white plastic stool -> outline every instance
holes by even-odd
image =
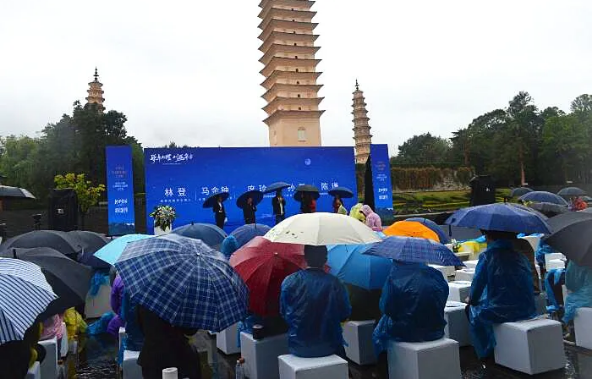
[[[576,310],[576,315],[574,319],[574,324],[576,345],[583,348],[592,350],[592,308],[580,308]]]
[[[388,350],[388,363],[389,379],[461,379],[461,373],[459,351],[459,345],[456,341],[446,338],[434,341],[414,343],[389,341]]]
[[[535,302],[536,310],[538,315],[543,315],[547,313],[547,301],[546,297],[543,293],[539,293],[541,294],[535,295]]]
[[[478,263],[478,260],[469,260],[462,263],[466,264],[465,265],[467,269],[475,269]]]
[[[283,334],[264,338],[260,340],[255,340],[251,334],[242,332],[240,336],[241,344],[240,351],[242,356],[245,360],[245,376],[252,379],[279,379],[279,374],[278,357],[288,353],[288,341],[287,334]]]
[[[46,379],[56,379],[58,372],[58,345],[57,336],[47,340],[39,341],[39,344],[45,348],[46,354],[45,358],[40,366],[41,378]]]
[[[100,318],[104,313],[112,311],[110,305],[110,300],[111,286],[107,285],[102,285],[99,290],[96,296],[94,297],[87,295],[85,307],[85,311],[86,318],[92,319],[93,318]]]
[[[125,350],[123,354],[122,370],[123,372],[123,379],[142,379],[142,372],[141,368],[137,363],[138,358],[140,353],[139,351],[135,351]]]
[[[470,296],[471,282],[469,281],[454,281],[448,283],[449,287],[449,292],[448,301],[462,302],[466,302],[466,299]]]
[[[118,345],[120,350],[122,347],[123,339],[125,338],[126,332],[125,327],[120,327],[118,333]]]
[[[282,355],[278,357],[280,379],[348,379],[348,365],[347,361],[335,355],[316,358],[302,358],[290,354],[286,355]]]
[[[546,265],[546,270],[549,271],[553,269],[558,269],[565,268],[565,261],[564,261],[560,259],[555,259],[548,261],[548,263]]]
[[[475,273],[475,269],[463,269],[459,270],[456,270],[455,275],[455,281],[465,281],[472,282]]]
[[[559,322],[547,319],[534,319],[520,322],[511,322],[494,325],[494,330],[496,342],[495,353],[495,362],[500,365],[531,375],[537,374],[560,369],[564,367],[566,362],[563,341],[562,327]]]
[[[461,302],[448,301],[446,305],[444,317],[447,323],[444,330],[446,337],[458,342],[460,347],[470,346],[471,342],[469,328],[469,322],[465,312],[465,307],[468,305]]]
[[[345,350],[347,358],[359,365],[364,365],[375,364],[377,360],[374,349],[372,339],[372,335],[374,330],[375,322],[374,320],[369,320],[365,321],[352,321],[346,322],[343,326],[343,337],[346,343]]]
[[[545,263],[546,267],[552,260],[564,260],[566,257],[561,253],[550,253],[544,255]]]
[[[42,379],[41,374],[40,368],[40,364],[37,360],[29,369],[25,377],[25,379]]]
[[[451,266],[444,266],[432,264],[429,264],[429,266],[441,272],[442,272],[446,279],[451,276],[453,276],[455,271],[455,267]]]
[[[238,333],[238,323],[236,323],[224,330],[216,334],[216,342],[217,348],[227,355],[238,354],[240,350],[237,339]]]
[[[62,323],[62,337],[60,341],[60,358],[64,358],[68,355],[69,347],[68,333],[66,325],[63,321]]]

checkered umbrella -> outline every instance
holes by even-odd
[[[375,244],[363,253],[373,255],[380,256],[403,262],[427,263],[448,266],[465,266],[462,262],[449,248],[442,244],[429,239],[413,237],[406,237],[392,236],[387,238],[380,242]]]
[[[129,243],[115,265],[133,300],[147,308],[172,325],[189,328],[195,328],[213,331],[220,331],[243,319],[246,314],[248,306],[248,289],[240,277],[230,266],[223,255],[207,246],[201,241],[172,234],[162,236]]]

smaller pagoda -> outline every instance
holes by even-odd
[[[105,100],[103,96],[104,92],[102,88],[103,84],[99,81],[99,77],[97,68],[95,68],[94,81],[90,82],[88,91],[88,98],[86,96],[87,104],[96,104],[100,112],[104,111],[104,106],[103,104]]]
[[[353,114],[355,150],[355,157],[356,163],[365,164],[370,154],[371,139],[372,137],[370,130],[368,112],[366,108],[367,104],[366,104],[363,92],[359,88],[358,82],[356,79],[355,90],[353,93],[353,109],[352,114]]]

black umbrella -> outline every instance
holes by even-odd
[[[258,204],[262,201],[263,197],[263,192],[262,192],[258,190],[252,190],[254,191],[249,191],[244,193],[237,199],[236,204],[239,208],[242,208],[246,206],[248,198],[252,198],[254,206]]]
[[[353,198],[353,193],[349,188],[343,187],[337,187],[328,191],[328,194],[335,197],[335,196],[339,196],[341,198]]]
[[[513,206],[526,211],[536,214],[543,219],[546,220],[549,218],[548,216],[544,214],[539,211],[532,208],[528,206],[517,203],[506,203],[509,204],[511,206]]]
[[[545,215],[550,217],[569,212],[568,208],[564,206],[556,204],[544,202],[539,203],[533,203],[529,205],[529,207],[544,214]]]
[[[588,196],[582,196],[581,199],[586,202],[592,202],[592,197]]]
[[[35,199],[35,198],[28,190],[21,188],[2,185],[0,185],[0,198],[18,198]]]
[[[577,264],[583,266],[592,267],[592,214],[583,212],[569,212],[552,218],[548,220],[549,225],[553,231],[552,235],[546,239],[546,243],[562,253]]]
[[[31,249],[11,249],[0,254],[5,257],[16,258],[36,264],[41,268],[48,282],[52,286],[54,293],[59,297],[50,303],[46,310],[39,316],[39,320],[44,320],[56,314],[59,314],[72,307],[75,307],[85,302],[93,273],[91,269],[74,261],[57,251],[50,248],[43,247]]]
[[[229,192],[220,192],[211,196],[206,199],[203,205],[203,208],[213,208],[214,204],[218,201],[218,196],[221,196],[223,202],[228,199],[230,195]]]
[[[568,187],[561,189],[557,194],[563,197],[573,197],[582,196],[588,194],[583,190],[577,187]]]
[[[520,197],[528,193],[533,192],[533,190],[529,188],[525,187],[521,187],[512,189],[510,195],[512,197]]]
[[[48,247],[68,256],[76,257],[81,252],[83,247],[76,237],[65,232],[50,230],[38,230],[22,234],[9,239],[0,246],[0,251],[7,250],[14,248],[27,248]]]
[[[319,198],[320,194],[318,188],[312,185],[301,185],[297,187],[294,195],[294,199],[299,202],[301,202],[304,194],[309,193],[315,200]]]
[[[285,189],[290,187],[291,185],[285,182],[277,182],[270,185],[265,189],[264,193],[270,193]]]
[[[109,269],[111,266],[106,262],[94,256],[97,251],[108,243],[110,241],[103,235],[98,233],[87,231],[71,231],[67,234],[73,237],[82,247],[82,251],[78,257],[78,262],[96,269]]]

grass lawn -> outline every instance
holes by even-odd
[[[470,199],[470,190],[462,191],[433,191],[415,192],[393,193],[393,201],[395,210],[410,208],[421,208],[435,210],[452,210],[468,206]],[[503,201],[504,196],[509,196],[510,190],[505,188],[496,190],[496,195],[497,201]]]

